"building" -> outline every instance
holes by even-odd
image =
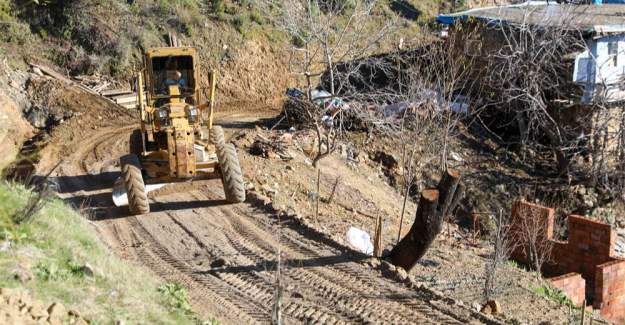
[[[625,101],[625,0],[593,0],[594,4],[585,5],[559,4],[554,1],[530,1],[520,4],[472,9],[458,13],[438,15],[438,22],[450,26],[450,31],[457,30],[457,25],[470,26],[483,29],[479,34],[482,41],[489,39],[488,46],[497,47],[498,43],[486,35],[504,25],[528,25],[549,28],[565,28],[579,33],[585,42],[586,48],[582,51],[577,51],[569,56],[574,62],[571,66],[570,79],[582,88],[581,103],[589,104],[597,100],[612,102]],[[476,42],[469,40],[465,45],[465,55],[476,55]],[[488,53],[477,53],[483,55]]]
[[[496,132],[505,133],[510,141],[523,141],[531,135],[544,138],[543,142],[553,148],[557,161],[559,173],[566,173],[574,158],[582,156],[605,171],[623,162],[616,161],[625,157],[625,121],[622,117],[625,100],[625,0],[592,0],[595,4],[559,4],[554,1],[530,1],[518,4],[478,8],[456,13],[438,15],[438,21],[446,26],[446,37],[452,52],[472,61],[467,75],[481,87],[469,95],[482,100],[492,98],[491,128]],[[508,60],[508,65],[501,69],[504,60]],[[510,57],[517,61],[510,64]],[[558,49],[551,45],[558,44]]]

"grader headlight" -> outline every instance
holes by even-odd
[[[160,125],[168,125],[169,123],[169,110],[166,108],[160,108],[158,111],[158,116],[160,121]]]
[[[192,106],[188,106],[186,107],[188,120],[190,124],[193,124],[197,122],[198,118],[198,111],[196,107]]]

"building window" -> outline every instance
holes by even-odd
[[[612,41],[608,43],[608,54],[613,65],[613,66],[617,66],[618,62],[618,42],[614,41]]]
[[[465,44],[465,54],[468,56],[472,56],[472,57],[481,55],[481,49],[482,45],[480,40],[467,40]]]

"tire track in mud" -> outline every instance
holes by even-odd
[[[147,266],[160,276],[170,281],[176,282],[186,287],[189,291],[195,306],[199,306],[199,312],[205,315],[220,315],[234,321],[238,324],[265,324],[270,322],[270,317],[256,301],[242,300],[243,293],[213,277],[198,275],[192,268],[169,253],[166,247],[160,244],[141,223],[138,217],[132,216],[127,219],[129,227],[133,233],[134,242],[132,246],[135,250],[141,262]],[[205,302],[211,302],[210,307],[205,306]],[[233,315],[234,310],[240,312]]]
[[[287,268],[286,275],[291,277],[295,281],[321,290],[324,299],[332,305],[344,309],[348,313],[355,315],[355,321],[381,323],[390,321],[394,323],[426,322],[431,321],[441,324],[461,324],[459,321],[433,309],[427,304],[412,304],[421,313],[417,313],[403,305],[396,302],[399,298],[410,301],[420,298],[403,290],[392,290],[362,275],[371,271],[356,263],[350,261],[348,257],[338,257],[330,256],[329,263],[322,268],[313,266],[307,269],[305,264],[299,268]],[[268,242],[257,236],[258,232],[254,231],[233,217],[228,220],[238,223],[234,227],[237,231],[242,243],[243,248],[257,256],[260,260],[267,261],[271,258],[273,248]],[[281,243],[287,259],[303,260],[329,257],[307,249],[294,241],[291,236],[284,234],[281,238]],[[306,254],[301,254],[301,250],[307,250]]]
[[[337,270],[332,265],[311,267],[304,265],[297,267],[286,266],[282,274],[284,283],[296,285],[306,296],[306,309],[299,308],[303,304],[285,299],[284,312],[288,315],[305,322],[316,322],[323,318],[324,322],[336,322],[409,323],[418,322],[446,324],[461,324],[458,320],[447,315],[426,304],[415,302],[419,298],[415,294],[382,288],[373,281],[362,282],[359,273],[370,272],[354,262],[348,267],[356,276],[343,272],[343,266]],[[197,246],[204,249],[208,247],[201,239],[218,232],[226,239],[227,243],[244,257],[236,262],[244,265],[252,263],[252,270],[244,272],[220,273],[218,269],[214,274],[229,284],[245,292],[251,291],[252,298],[261,300],[267,304],[271,303],[275,279],[262,274],[275,269],[276,243],[267,239],[272,237],[269,231],[247,221],[248,217],[238,205],[233,207],[207,208],[214,210],[210,217],[202,217],[206,224],[213,224],[217,215],[224,226],[218,226],[212,233],[204,229],[193,230],[177,217],[177,213],[167,213],[174,223],[178,226],[194,240]],[[350,263],[346,256],[335,258],[331,255],[322,255],[308,249],[305,254],[297,253],[304,249],[299,243],[291,242],[285,246],[283,253],[285,260],[300,260],[331,257],[337,263]],[[411,309],[397,301],[412,301]],[[225,250],[210,254],[214,256],[226,255]],[[192,191],[191,196],[197,199],[204,199]],[[360,272],[351,270],[360,268]],[[232,210],[240,212],[236,215]],[[305,296],[298,292],[298,296]],[[258,290],[264,291],[261,295]],[[285,236],[287,240],[291,237]]]

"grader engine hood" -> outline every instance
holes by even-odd
[[[194,134],[188,129],[174,127],[166,131],[167,133],[168,148],[172,149],[169,153],[169,158],[170,176],[180,178],[189,178],[195,176]]]

